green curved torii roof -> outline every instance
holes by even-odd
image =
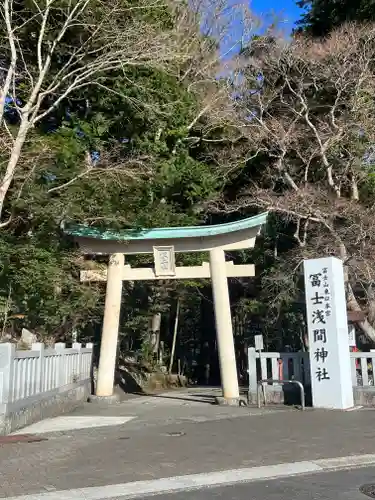
[[[101,240],[130,241],[128,240],[162,240],[176,238],[200,238],[225,234],[261,226],[266,223],[267,219],[268,213],[261,213],[261,214],[234,222],[214,225],[200,226],[174,227],[147,229],[135,229],[115,231],[90,227],[86,225],[74,225],[66,227],[62,230],[66,234],[78,238],[89,238]]]

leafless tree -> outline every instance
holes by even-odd
[[[237,150],[238,168],[245,168],[261,154],[264,158],[250,184],[245,187],[235,200],[218,200],[212,205],[220,210],[245,210],[251,207],[257,207],[277,213],[295,225],[295,238],[299,251],[293,252],[294,266],[288,271],[296,270],[302,258],[325,255],[337,255],[343,260],[348,272],[347,286],[348,308],[359,311],[364,305],[368,319],[360,322],[359,327],[375,343],[375,330],[372,324],[375,318],[374,204],[370,197],[372,168],[370,153],[375,141],[375,111],[372,98],[375,93],[374,65],[375,59],[375,26],[348,25],[335,32],[325,42],[299,38],[290,42],[278,39],[270,34],[253,42],[243,55],[235,89],[237,97],[237,111],[232,123],[239,133],[239,146]]]

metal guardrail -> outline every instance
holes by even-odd
[[[263,380],[259,380],[257,383],[257,405],[259,409],[261,407],[260,398],[260,387],[264,385],[262,384],[269,383],[274,383],[283,385],[284,384],[296,384],[300,388],[301,402],[301,410],[304,411],[305,409],[305,391],[302,383],[298,381],[294,380],[282,380],[270,379],[267,379]],[[264,391],[264,406],[266,406],[266,396]]]

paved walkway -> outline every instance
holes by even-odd
[[[174,476],[286,463],[374,453],[375,412],[371,410],[347,412],[319,411],[308,410],[304,412],[283,407],[266,409],[217,407],[211,405],[213,393],[208,390],[192,390],[155,397],[139,397],[108,408],[90,405],[70,415],[70,426],[66,423],[55,432],[44,432],[43,428],[38,428],[47,441],[0,446],[0,498],[34,494],[36,500],[44,492],[110,485],[135,481],[152,480]],[[116,417],[117,425],[108,424],[108,417]],[[92,423],[81,428],[85,416]],[[80,428],[76,428],[78,420]]]

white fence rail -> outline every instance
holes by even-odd
[[[46,348],[40,343],[33,344],[31,351],[17,351],[14,344],[4,342],[0,347],[0,407],[16,405],[27,402],[50,392],[62,389],[86,380],[90,379],[93,344],[88,344],[84,347],[78,343],[73,344],[72,348],[66,348],[64,343],[55,344],[54,348]]]
[[[249,389],[256,392],[257,381],[266,379],[281,380],[294,380],[299,381],[306,385],[310,384],[310,377],[309,354],[304,352],[290,353],[266,352],[258,352],[253,348],[248,348],[248,357]],[[271,383],[268,385],[281,385],[276,383]]]
[[[351,361],[352,383],[353,387],[364,386],[374,386],[374,378],[375,356],[375,351],[369,352],[351,352]]]
[[[259,353],[253,348],[248,348],[248,357],[249,390],[256,391],[257,381],[266,379],[281,380],[296,380],[302,382],[305,386],[311,384],[309,353],[305,352],[288,353],[268,352],[263,352]],[[370,352],[350,352],[351,361],[352,381],[353,387],[364,386],[374,386],[375,351]],[[277,385],[277,383],[273,384],[268,385]]]

